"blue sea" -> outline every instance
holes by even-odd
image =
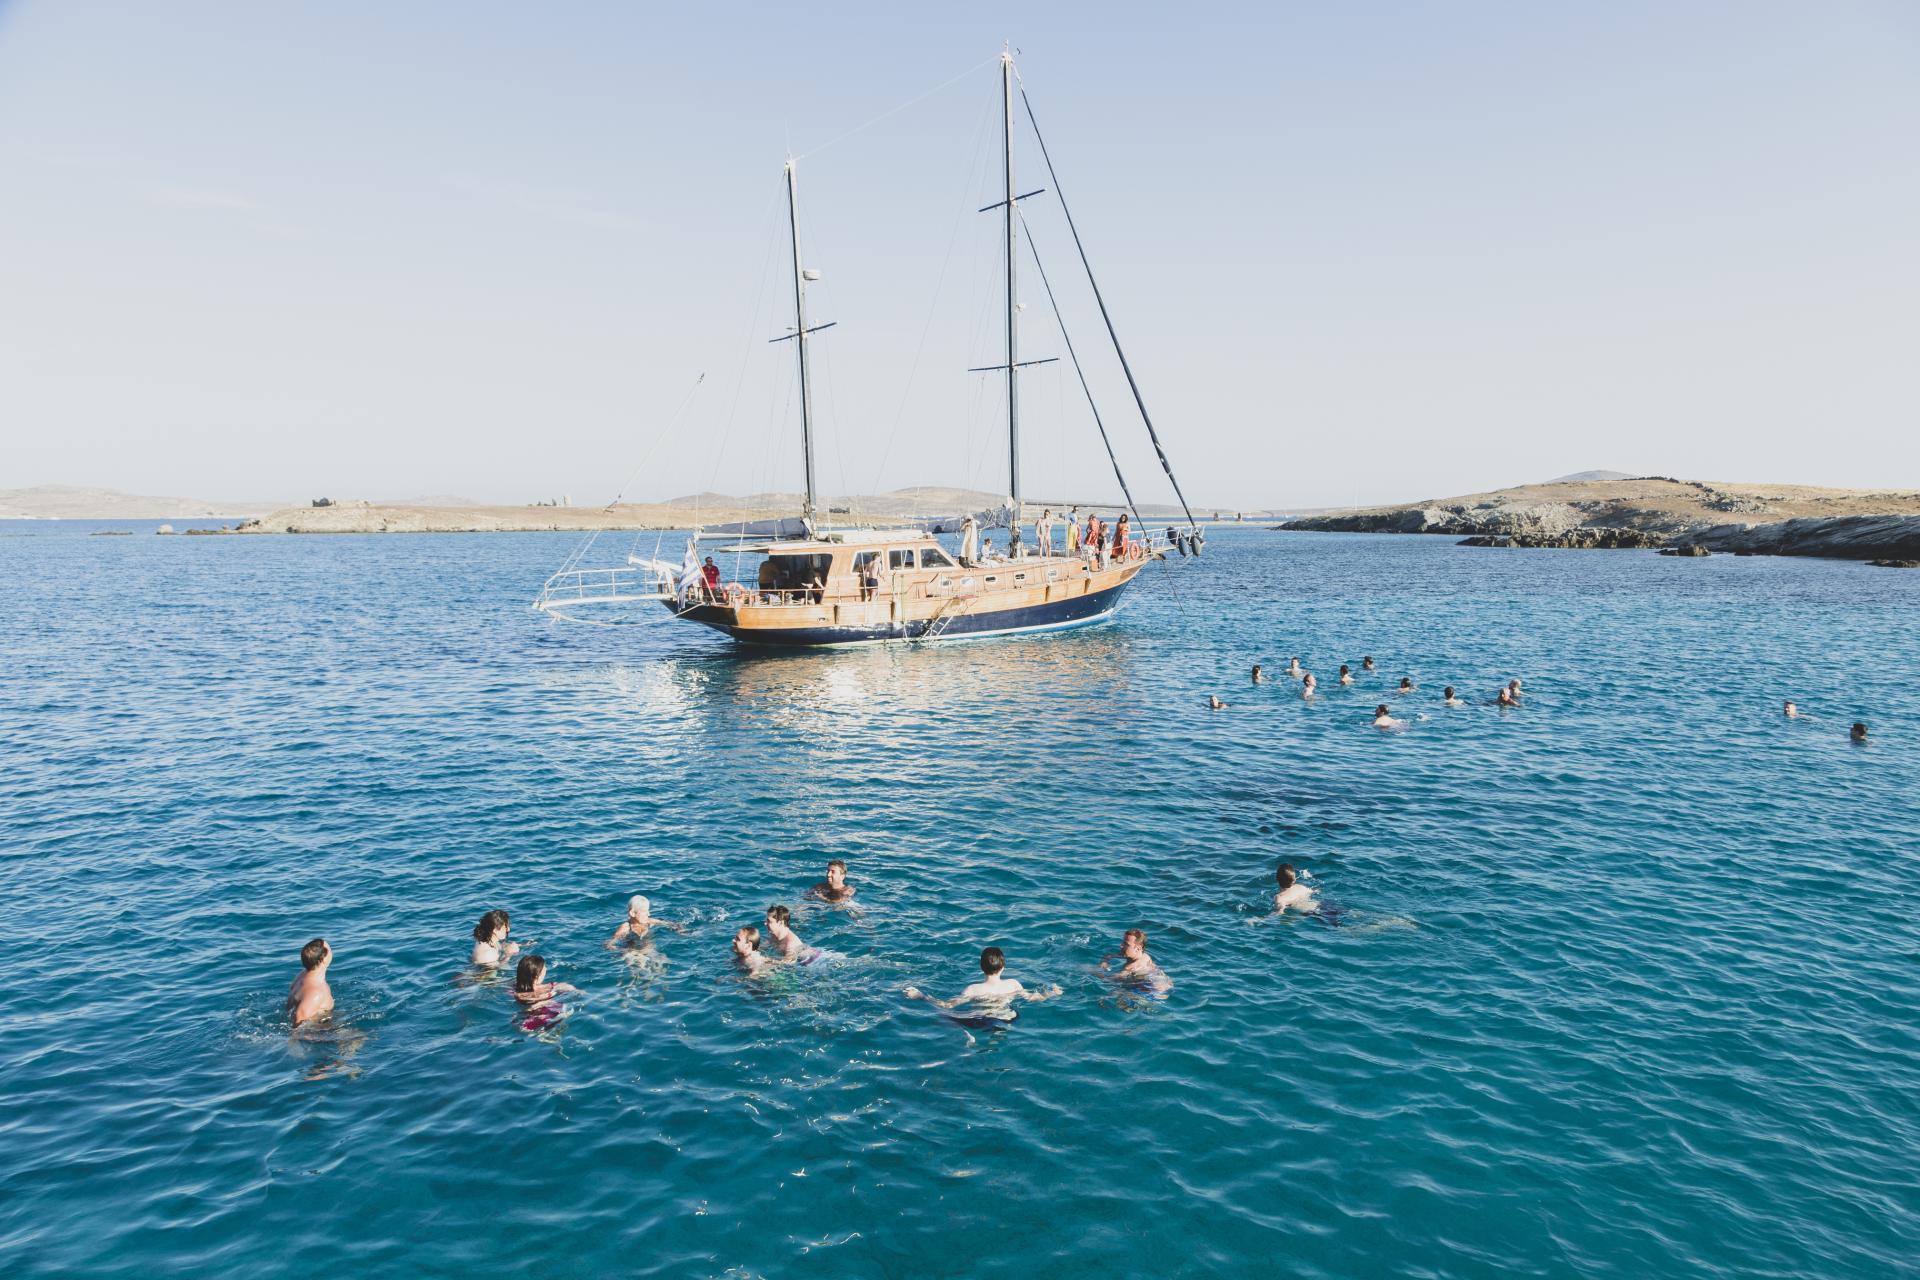
[[[0,1271],[9,1276],[499,1275],[692,1277],[1539,1276],[1881,1277],[1916,1274],[1920,1205],[1920,574],[1809,560],[1457,548],[1444,538],[1216,532],[1203,559],[1154,567],[1110,625],[1042,638],[765,656],[658,615],[635,627],[563,626],[527,605],[576,540],[564,535],[231,537],[89,537],[86,523],[0,525],[0,842],[7,902],[0,1026]],[[466,966],[475,920],[498,906],[577,994],[555,1025],[530,1029],[503,982]],[[959,1023],[900,989],[957,994],[990,944],[1027,985],[1065,988],[1000,1031]],[[730,934],[780,902],[826,960],[747,981],[728,962]],[[310,937],[332,941],[336,1019],[322,1035],[290,1039],[280,1006]],[[1164,1001],[1116,987],[1096,970],[1134,926],[1174,983]],[[687,930],[623,952],[605,945],[635,892]],[[1302,867],[1329,909],[1275,921],[1267,911],[1277,861]],[[849,862],[857,909],[802,903],[831,857]],[[1296,655],[1324,684],[1318,701],[1247,679]],[[1405,732],[1374,730],[1370,710],[1406,674]],[[1379,665],[1350,692],[1331,680],[1366,654]],[[1522,710],[1488,705],[1508,678],[1525,680]]]

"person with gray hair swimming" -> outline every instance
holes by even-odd
[[[684,924],[653,917],[650,911],[650,901],[645,895],[634,895],[629,899],[627,917],[617,928],[608,941],[608,947],[618,946],[624,941],[631,945],[643,943],[652,929],[656,927],[666,928],[682,933],[687,932]]]

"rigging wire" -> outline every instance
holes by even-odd
[[[1152,422],[1130,365],[1120,344],[1103,296],[1095,278],[1039,127],[1022,79],[1020,83],[1021,98],[1045,163],[1053,191],[1060,203],[1101,315],[1132,394],[1160,462],[1187,517],[1191,529],[1196,523]],[[1019,79],[1017,68],[1014,74]]]
[[[997,54],[975,64],[953,77],[839,135],[801,155],[792,157],[796,161],[810,157],[875,125],[923,101],[971,76],[980,69],[1000,60],[1001,55]]]
[[[1020,225],[1026,237],[1032,259],[1041,279],[1065,346],[1076,373],[1128,507],[1132,511],[1137,527],[1145,532],[1145,523],[1132,496],[1068,331],[1026,220],[1022,215]]]

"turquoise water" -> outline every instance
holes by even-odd
[[[1459,549],[1440,539],[1221,532],[1202,561],[1145,578],[1113,625],[1047,639],[754,658],[693,627],[557,628],[525,605],[572,542],[557,536],[86,539],[84,525],[0,525],[0,822],[9,933],[0,1010],[0,1270],[9,1275],[497,1274],[776,1277],[1231,1275],[1911,1275],[1920,1246],[1920,574],[1811,561]],[[833,855],[850,861],[860,910],[802,910],[796,931],[844,958],[748,984],[726,964],[731,929],[800,894]],[[529,1035],[506,992],[465,969],[474,919],[498,905],[581,994],[559,1030]],[[986,943],[1006,949],[1011,975],[1067,989],[1002,1032],[972,1031],[896,994],[907,983],[955,994]],[[332,939],[339,1028],[330,1043],[290,1043],[278,1011],[302,942]],[[1165,1002],[1133,1002],[1088,970],[1136,924],[1176,984]],[[1310,706],[1245,674],[1298,653],[1321,678],[1371,652],[1379,676]],[[637,956],[602,947],[634,892],[692,928]],[[1264,918],[1279,857],[1308,869],[1339,921]],[[1420,682],[1406,733],[1373,731],[1366,712],[1402,673]],[[1527,707],[1507,714],[1481,703],[1509,675],[1526,679]],[[1787,695],[1820,719],[1784,722]],[[1440,708],[1443,682],[1477,704]]]

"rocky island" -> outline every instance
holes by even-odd
[[[1866,560],[1920,558],[1920,492],[1707,482],[1658,477],[1591,479],[1587,474],[1558,481],[1444,499],[1328,512],[1288,521],[1278,529],[1335,532],[1431,533],[1453,535],[1470,545],[1596,549],[1681,547],[1746,554],[1808,555]]]

